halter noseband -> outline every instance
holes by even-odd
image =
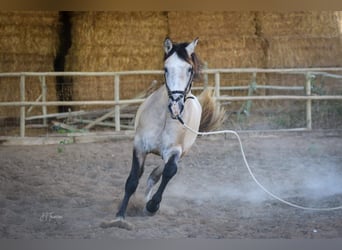
[[[193,69],[191,70],[191,74],[188,82],[184,90],[170,90],[169,85],[168,87],[167,80],[165,75],[164,73],[165,83],[167,90],[169,99],[170,99],[175,102],[177,102],[183,98],[184,102],[185,102],[187,98],[186,95],[190,92],[193,80],[194,75]],[[178,94],[180,95],[176,98],[174,98],[173,94]]]

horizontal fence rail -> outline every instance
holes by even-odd
[[[251,68],[247,68],[211,69],[203,69],[201,72],[204,74],[227,73],[288,73],[303,74],[310,73],[314,75],[326,75],[330,73],[326,72],[342,72],[342,67],[331,67],[329,68],[291,68],[269,69]],[[135,71],[129,71],[107,72],[14,72],[0,73],[0,77],[7,77],[30,76],[113,76],[120,75],[118,76],[129,75],[135,75],[158,74],[162,74],[165,72],[162,70],[137,70]],[[342,78],[342,75],[338,75],[330,74],[338,78]]]
[[[140,70],[138,71],[102,72],[28,72],[0,73],[0,77],[11,77],[18,78],[18,86],[20,89],[20,100],[8,102],[0,102],[0,107],[20,107],[20,136],[25,137],[25,121],[27,120],[25,107],[31,107],[40,106],[42,109],[43,122],[46,126],[47,110],[47,106],[60,106],[97,105],[114,105],[115,130],[120,132],[120,119],[121,115],[120,110],[120,105],[139,104],[143,102],[144,98],[122,100],[119,95],[120,91],[120,76],[145,75],[160,75],[165,72],[161,70]],[[316,76],[322,76],[337,79],[342,79],[342,68],[307,68],[275,69],[243,68],[219,69],[205,69],[201,72],[206,76],[205,79],[208,79],[208,75],[213,75],[214,87],[210,86],[214,91],[217,102],[230,101],[274,100],[301,100],[306,101],[306,120],[307,124],[306,129],[312,129],[312,125],[311,102],[317,100],[342,100],[342,95],[315,95],[311,93],[312,81]],[[47,101],[46,81],[45,77],[56,77],[58,76],[102,76],[113,77],[114,93],[114,100],[78,101]],[[251,95],[245,96],[231,96],[221,95],[221,91],[232,90],[250,90],[251,86],[221,86],[221,75],[229,73],[248,73],[252,74],[252,79],[256,80],[256,74],[261,73],[294,74],[306,76],[306,83],[301,86],[287,86],[259,85],[255,83],[253,87],[257,89],[294,90],[295,91],[300,90],[305,91],[305,95],[261,95],[255,96]],[[29,101],[25,100],[25,81],[26,77],[39,77],[41,82],[42,92],[36,101]],[[204,88],[202,87],[192,87],[197,90]]]
[[[74,106],[82,105],[86,106],[99,105],[118,105],[137,104],[141,103],[146,99],[131,99],[133,100],[109,101],[111,100],[103,101],[58,101],[36,102],[32,101],[14,102],[1,102],[0,106],[12,106],[16,107],[21,106],[57,106],[61,105]],[[274,95],[272,96],[224,96],[216,97],[216,101],[235,101],[256,100],[342,100],[342,96],[333,95],[319,96],[302,96]]]

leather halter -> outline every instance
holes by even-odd
[[[191,89],[194,76],[194,72],[192,68],[191,73],[191,75],[187,84],[184,90],[175,90],[171,91],[167,83],[167,80],[165,75],[164,73],[165,83],[167,90],[169,99],[175,102],[178,102],[182,97],[184,102],[189,98],[193,98],[191,97],[186,97],[188,93],[189,93]],[[178,94],[180,95],[176,98],[174,98],[173,94]]]
[[[170,90],[169,85],[168,87],[167,80],[165,74],[164,75],[166,88],[167,90],[169,99],[173,102],[174,102],[178,103],[183,97],[183,102],[185,103],[187,99],[194,99],[194,97],[192,96],[187,97],[187,94],[190,92],[194,75],[193,68],[191,71],[191,74],[188,82],[184,90]],[[168,108],[171,114],[172,114],[172,107],[171,109],[172,104],[171,102],[168,106]],[[181,121],[180,115],[179,115],[175,117],[171,116],[173,119],[177,119],[180,121]],[[180,114],[183,112],[184,106],[185,105],[181,105],[180,108],[181,108],[180,113]],[[176,98],[174,98],[173,94],[178,94],[180,95]]]

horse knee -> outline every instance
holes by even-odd
[[[178,169],[176,161],[177,157],[177,155],[172,155],[165,166],[163,173],[163,178],[170,179],[177,173],[177,169]]]

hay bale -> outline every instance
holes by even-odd
[[[255,35],[254,12],[236,12],[232,11],[216,12],[188,12],[170,11],[168,16],[170,35],[174,40],[182,41],[186,40],[190,41],[196,37],[200,37],[199,45],[197,49],[197,53],[202,60],[208,63],[208,68],[241,67],[262,67],[264,62],[263,57],[262,41]],[[183,24],[189,24],[185,28]]]
[[[339,55],[341,46],[337,46],[339,34],[336,30],[336,12],[291,12],[287,13],[269,12],[211,12],[207,11],[197,12],[171,11],[166,13],[158,12],[80,12],[74,13],[72,17],[73,29],[73,44],[67,62],[67,69],[73,71],[114,71],[144,69],[161,69],[163,53],[161,43],[167,34],[175,41],[190,41],[196,37],[200,37],[200,43],[196,51],[200,58],[207,63],[209,68],[256,67],[301,67],[324,66],[336,66],[337,59],[332,55]],[[113,99],[113,79],[75,77],[74,100]],[[129,98],[145,89],[153,79],[146,76],[146,80],[138,77],[127,78],[122,81],[121,97]],[[238,76],[232,81],[225,81],[222,85],[243,85],[247,80],[243,77]]]
[[[311,67],[331,67],[342,66],[342,62],[340,59],[342,55],[342,49],[340,35],[340,31],[338,27],[338,20],[335,12],[331,11],[303,11],[299,12],[259,12],[257,19],[259,23],[260,31],[260,35],[266,39],[268,44],[266,60],[268,68],[288,68]],[[305,84],[305,75],[293,75],[267,74],[265,80],[265,84],[284,86],[300,86]],[[281,91],[280,94],[296,94],[301,95],[305,93],[299,91],[288,91],[290,92]],[[266,94],[278,94],[280,92],[268,90]],[[275,105],[276,102],[269,102]]]
[[[342,66],[341,56],[342,58],[342,50],[340,37],[330,38],[324,38],[316,37],[318,38],[298,37],[275,37],[268,39],[269,47],[267,57],[267,66],[271,68],[314,67],[335,67]]]
[[[190,41],[196,37],[200,37],[201,40],[210,39],[217,40],[228,37],[226,36],[253,36],[255,33],[254,16],[253,12],[244,11],[198,11],[194,12],[178,11],[171,11],[168,13],[169,31],[170,36],[175,40],[183,41],[188,40]]]
[[[59,40],[58,37],[59,17],[58,12],[34,11],[12,11],[10,12],[0,12],[0,64],[1,72],[19,72],[30,71],[34,72],[41,71],[54,71],[53,64]],[[1,93],[0,94],[0,101],[19,101],[19,78],[0,78]],[[40,82],[38,77],[30,77],[26,79],[26,100],[34,102],[41,93],[41,89]],[[56,100],[55,78],[48,78],[47,82],[48,93],[47,100]],[[7,108],[5,109],[0,109],[0,116],[19,116],[19,108]],[[38,114],[41,112],[39,108],[34,108],[31,114]],[[48,107],[48,112],[56,112],[56,107]]]
[[[255,67],[264,67],[265,57],[264,59],[263,41],[257,37],[253,36],[247,37],[230,36],[230,37],[220,39],[200,41],[200,45],[198,48],[198,53],[201,58],[209,64],[209,68],[232,68]]]
[[[12,25],[14,24],[19,26],[24,25],[30,25],[45,26],[45,24],[50,25],[56,25],[56,17],[58,20],[58,12],[56,11],[0,11],[0,23],[3,25]]]
[[[160,67],[162,60],[162,42],[166,35],[167,31],[167,27],[166,16],[160,12],[84,12],[73,14],[71,18],[73,42],[69,52],[69,60],[67,60],[67,65],[71,70],[104,71],[115,71],[145,69],[155,69]],[[91,59],[83,63],[83,59]]]
[[[73,42],[66,60],[66,70],[71,71],[114,71],[158,69],[162,67],[163,54],[162,43],[167,33],[167,20],[165,14],[161,12],[75,12],[71,16]],[[114,94],[113,85],[114,79],[94,77],[73,77],[73,100],[112,100]],[[128,78],[121,78],[121,98],[129,98],[134,96],[146,88],[152,81],[156,79],[156,76],[136,76]]]
[[[32,11],[26,12],[15,11],[11,12],[0,12],[0,53],[13,54],[31,54],[55,56],[58,43],[58,19],[59,17],[58,12]]]
[[[336,13],[332,11],[298,11],[296,12],[258,12],[257,17],[257,21],[260,28],[259,32],[261,36],[265,38],[269,47],[267,49],[267,67],[273,68],[280,67],[318,67],[341,66],[341,59],[342,51],[340,37],[340,31],[338,25],[338,19]]]
[[[301,37],[335,37],[340,35],[337,26],[338,21],[336,15],[333,11],[298,11],[294,12],[258,12],[258,18],[260,22],[261,30],[262,34],[266,37],[283,36],[288,37],[292,36]]]

